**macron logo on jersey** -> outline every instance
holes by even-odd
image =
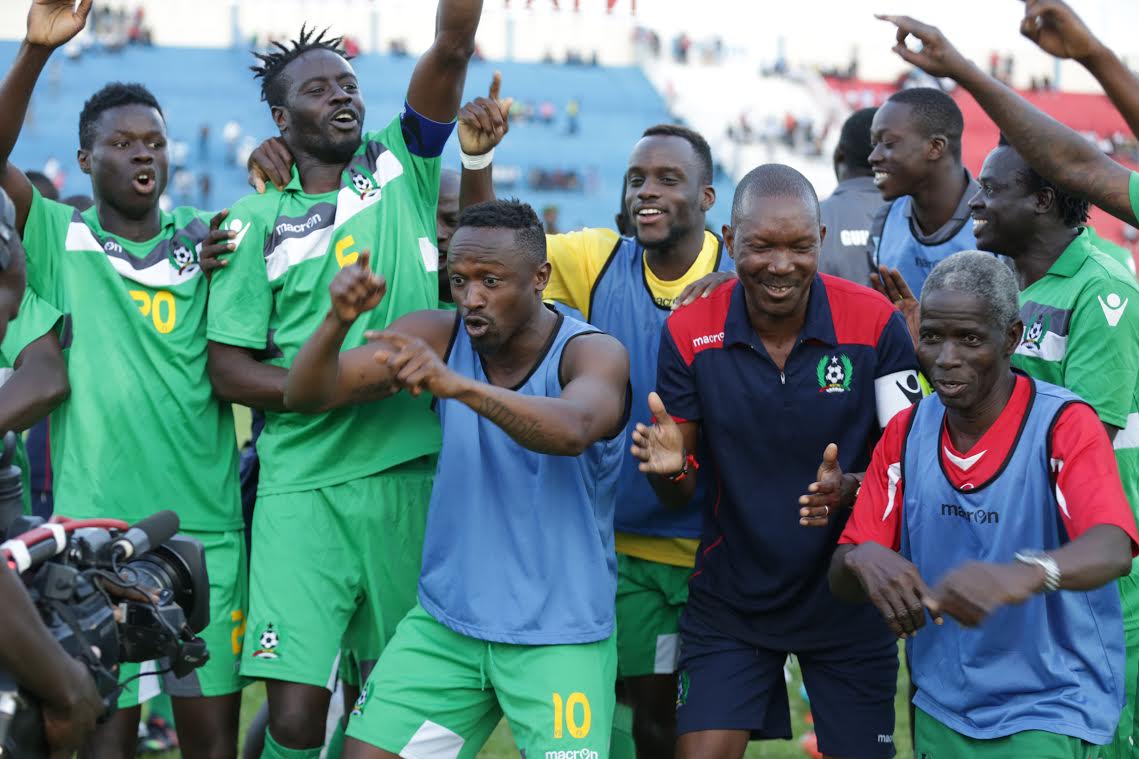
[[[692,339],[692,344],[694,351],[698,352],[711,346],[723,343],[725,334],[722,330],[721,332],[714,334],[700,336]]]
[[[320,225],[323,220],[323,218],[319,212],[314,214],[302,222],[296,223],[283,222],[278,224],[275,228],[276,234],[282,236],[288,234],[303,234]]]

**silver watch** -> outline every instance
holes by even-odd
[[[1046,592],[1053,592],[1059,588],[1061,581],[1061,572],[1055,560],[1046,553],[1035,550],[1025,550],[1014,553],[1014,560],[1024,564],[1038,566],[1044,570],[1045,578],[1042,590]]]

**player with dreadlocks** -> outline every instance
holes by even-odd
[[[365,108],[355,73],[336,36],[303,28],[298,38],[259,55],[254,71],[280,134],[280,145],[296,162],[283,175],[289,179],[239,200],[232,208],[226,227],[235,234],[236,250],[212,279],[209,321],[209,374],[216,392],[227,400],[266,410],[267,422],[258,444],[262,467],[253,525],[249,633],[241,673],[266,680],[270,716],[263,757],[297,759],[319,756],[337,656],[343,643],[360,663],[362,683],[404,614],[414,606],[428,502],[440,443],[439,425],[426,398],[401,394],[377,400],[375,392],[337,398],[314,415],[286,412],[282,394],[289,365],[329,310],[328,287],[338,271],[369,253],[370,267],[388,283],[383,304],[357,321],[348,333],[345,348],[363,345],[365,330],[383,329],[405,313],[438,307],[436,212],[442,150],[453,129],[482,7],[482,0],[439,0],[435,41],[415,66],[402,112],[379,131],[363,131]]]

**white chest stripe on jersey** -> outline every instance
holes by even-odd
[[[189,281],[201,273],[200,267],[194,266],[180,272],[167,257],[146,268],[136,269],[127,261],[112,255],[108,255],[88,227],[84,223],[73,222],[69,224],[65,245],[65,250],[79,252],[96,252],[104,256],[119,276],[145,286],[155,288],[164,288],[173,287]],[[200,255],[200,247],[199,243],[195,248]]]
[[[327,254],[335,232],[356,215],[380,201],[383,187],[403,174],[402,163],[389,151],[385,151],[379,157],[374,175],[379,187],[362,195],[354,186],[344,186],[337,193],[334,226],[314,230],[305,236],[285,239],[265,257],[269,281],[273,281],[287,272],[289,268],[308,260],[321,257]]]
[[[1052,332],[1046,332],[1038,343],[1027,341],[1022,341],[1014,352],[1018,355],[1056,362],[1061,361],[1065,358],[1068,338],[1066,335],[1062,336]]]

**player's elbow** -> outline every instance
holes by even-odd
[[[318,394],[300,386],[296,383],[287,380],[284,388],[283,401],[285,408],[290,411],[307,414],[318,413],[327,410],[327,400]]]
[[[444,28],[439,31],[433,46],[432,54],[436,62],[447,68],[466,68],[474,54],[476,48],[473,29],[459,28]]]
[[[210,342],[207,353],[207,373],[215,394],[220,399],[227,402],[241,402],[240,363],[235,352],[228,347]]]
[[[71,392],[71,388],[66,369],[61,365],[58,370],[46,373],[40,386],[44,403],[48,407],[53,409],[61,404],[69,398]]]

